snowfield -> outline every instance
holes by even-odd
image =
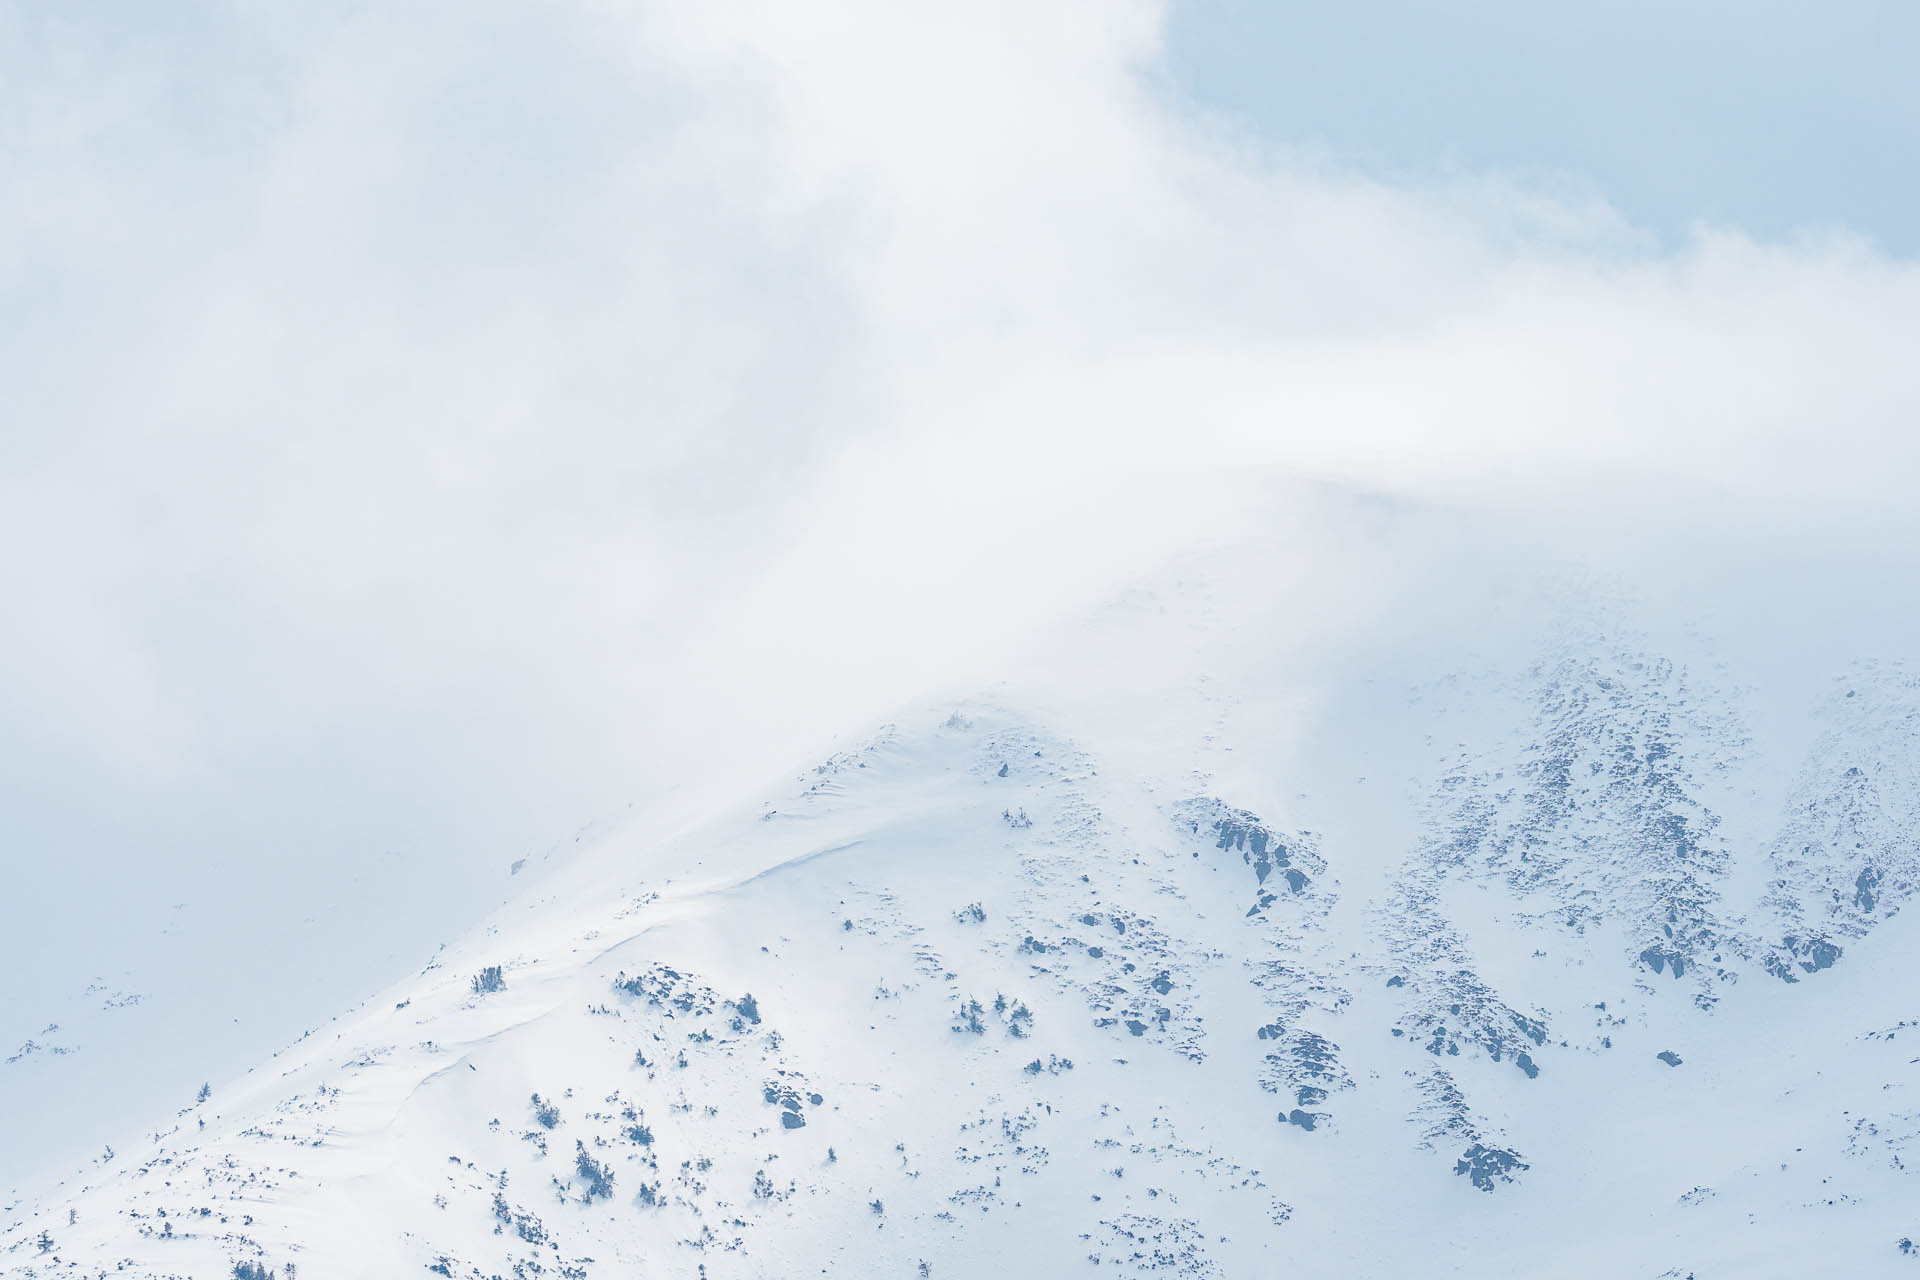
[[[5,1208],[0,1270],[20,1277],[795,1277],[1920,1276],[1920,913],[1902,910],[1920,882],[1920,676],[1842,620],[1811,661],[1775,659],[1737,611],[1670,624],[1626,591],[1560,584],[1520,610],[1473,591],[1383,614],[1262,573],[1261,548],[1186,560],[1118,595],[1002,685],[913,707],[851,746],[677,830],[641,819],[585,848],[416,973],[244,1074]]]

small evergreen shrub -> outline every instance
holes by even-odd
[[[585,1186],[585,1198],[589,1203],[595,1198],[611,1198],[614,1178],[613,1173],[591,1155],[586,1149],[583,1142],[576,1142],[576,1165],[577,1171]]]

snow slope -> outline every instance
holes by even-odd
[[[935,699],[716,817],[624,828],[556,869],[413,976],[4,1212],[0,1266],[19,1276],[399,1276],[1507,1276],[1920,1275],[1920,1008],[1906,979],[1920,963],[1920,912],[1902,911],[1920,879],[1920,682],[1884,631],[1842,620],[1788,643],[1767,598],[1736,590],[1677,618],[1665,597],[1554,568],[1493,584],[1437,572],[1463,545],[1418,529],[1310,573],[1260,541],[1174,562],[1050,641],[1024,670],[978,695]]]

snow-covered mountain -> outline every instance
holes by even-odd
[[[1505,588],[1432,575],[1448,544],[1410,556],[1403,541],[1375,551],[1394,574],[1301,576],[1267,543],[1177,561],[1075,623],[1002,684],[913,706],[851,745],[686,825],[630,824],[586,848],[406,980],[4,1210],[0,1267],[24,1277],[692,1276],[1767,1276],[1920,1274],[1919,912],[1902,910],[1920,884],[1920,675],[1869,626],[1780,620],[1771,597],[1739,592],[1678,619],[1655,597],[1557,571]]]

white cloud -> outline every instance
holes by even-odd
[[[100,760],[167,778],[357,705],[377,725],[412,699],[498,697],[548,750],[596,752],[626,774],[685,758],[638,742],[614,707],[693,718],[658,676],[715,609],[810,606],[773,587],[808,556],[849,611],[877,576],[890,590],[981,543],[976,521],[1034,531],[1023,512],[1068,498],[1076,557],[1139,525],[1086,502],[1090,477],[1260,463],[1424,491],[1607,468],[1655,468],[1810,501],[1895,501],[1913,458],[1915,272],[1854,243],[1763,245],[1711,229],[1667,258],[1590,200],[1568,204],[1492,176],[1393,186],[1320,161],[1258,162],[1221,127],[1171,110],[1152,82],[1158,14],[1154,5],[660,5],[641,12],[583,3],[531,13],[488,4],[444,13],[204,11],[205,46],[164,41],[144,60],[78,14],[15,25],[8,54],[23,124],[10,140],[9,286],[16,413],[9,435],[13,597],[33,602],[9,649],[14,698]],[[804,675],[763,651],[745,678],[792,688]]]

